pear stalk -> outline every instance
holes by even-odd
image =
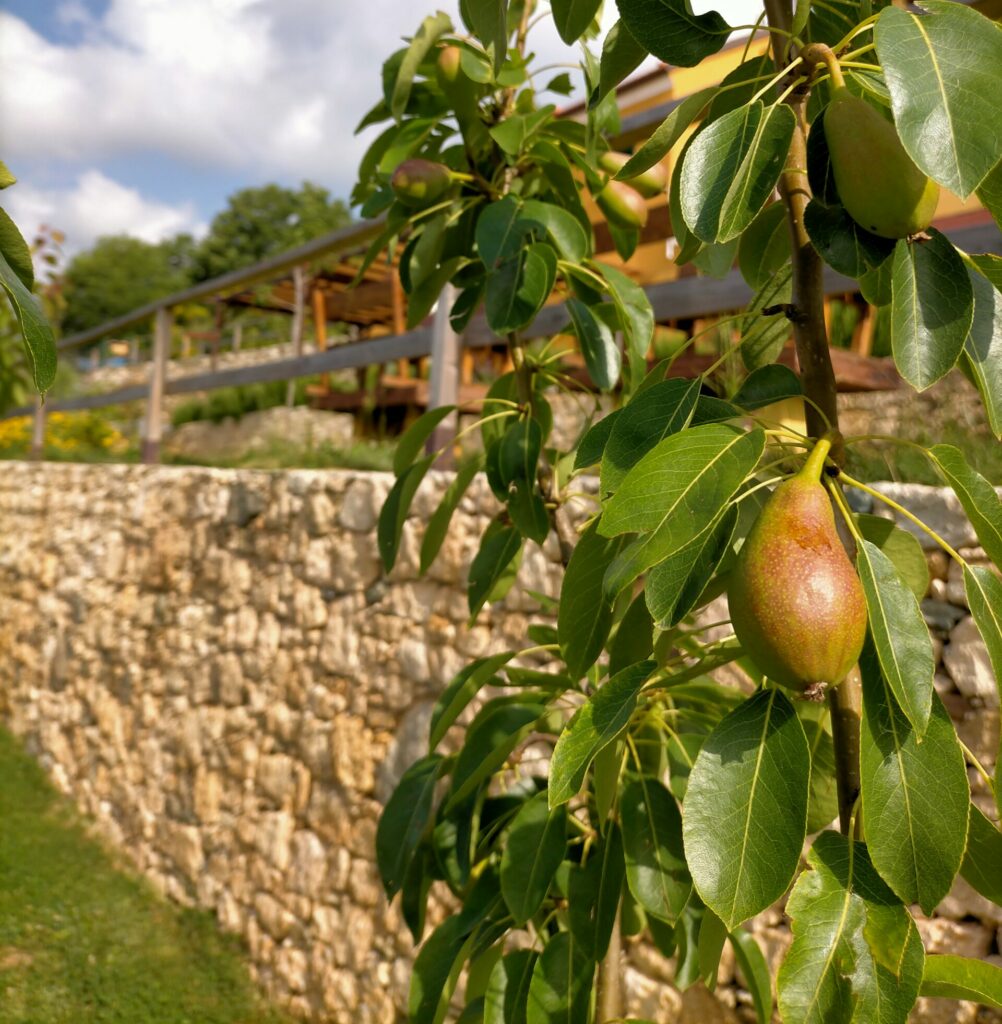
[[[806,418],[809,433],[817,437],[838,426],[834,374],[829,353],[823,310],[822,264],[810,243],[804,223],[804,213],[810,194],[806,171],[806,104],[809,92],[801,88],[785,99],[797,117],[797,125],[781,183],[782,198],[787,207],[792,243],[793,275],[793,302],[800,322],[794,324],[794,335],[805,395],[817,406],[807,405]],[[830,689],[828,699],[832,717],[841,830],[847,835],[852,827],[853,809],[860,793],[860,750],[861,686],[857,668],[841,684]],[[792,28],[793,11],[790,0],[764,0],[768,21],[772,27],[788,31]],[[772,35],[772,46],[777,69],[788,64],[788,45],[781,36]],[[844,447],[837,435],[831,456],[840,467],[844,460]],[[855,545],[844,533],[840,535],[851,556]],[[828,425],[822,424],[822,416],[828,417]]]

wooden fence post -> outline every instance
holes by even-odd
[[[294,305],[290,336],[294,356],[299,358],[303,353],[303,336],[305,312],[306,286],[306,280],[305,269],[301,266],[293,267]],[[296,383],[295,379],[290,379],[287,384],[286,401],[287,407],[292,407],[295,403]]]
[[[322,288],[314,284],[312,295],[313,314],[316,351],[327,351],[327,309],[326,298]],[[320,392],[325,395],[330,392],[330,375],[327,371],[320,374],[319,386]]]
[[[44,448],[46,417],[46,411],[42,396],[36,394],[34,415],[32,421],[32,438],[30,452],[30,458],[34,461],[44,461]]]
[[[169,359],[173,318],[172,311],[165,307],[157,310],[154,323],[153,349],[148,393],[144,436],[142,444],[142,461],[146,464],[157,464],[160,460],[163,429],[163,402],[167,363]]]
[[[450,321],[450,311],[455,299],[455,288],[448,283],[441,292],[433,323],[431,353],[431,366],[428,393],[428,409],[435,408],[443,405],[458,404],[461,348],[460,338],[452,328]],[[434,430],[427,443],[426,449],[430,453],[450,443],[457,433],[458,413],[453,411]],[[450,449],[445,452],[438,464],[442,469],[451,466],[454,454]]]

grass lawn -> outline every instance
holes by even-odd
[[[38,765],[5,730],[0,729],[0,1022],[15,1024],[87,1024],[91,1022],[133,1024],[288,1024],[290,1019],[265,1007],[255,993],[237,941],[219,933],[211,916],[169,905],[88,833],[85,821],[49,783]]]

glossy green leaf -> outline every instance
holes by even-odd
[[[891,338],[894,360],[901,375],[917,390],[924,390],[941,378],[955,365],[963,349],[973,321],[974,306],[972,286],[962,260],[949,239],[931,227],[928,231],[931,240],[924,242],[898,241],[894,251],[892,269]]]
[[[615,410],[596,421],[584,434],[578,446],[575,458],[575,470],[589,467],[594,465],[600,461],[612,430],[621,410]]]
[[[719,564],[729,549],[730,543],[738,517],[738,506],[732,504],[714,523],[711,528],[699,535],[667,559],[655,565],[647,572],[644,591],[648,607],[655,622],[663,629],[676,625],[695,607]]]
[[[483,687],[492,681],[499,669],[506,665],[515,655],[509,651],[477,659],[462,668],[453,678],[437,700],[432,711],[429,727],[429,750],[435,750],[451,726]]]
[[[658,163],[666,156],[692,123],[702,112],[718,92],[718,87],[712,86],[700,90],[680,100],[654,132],[643,146],[634,153],[616,175],[619,180],[628,181]]]
[[[422,836],[431,818],[434,793],[443,761],[439,755],[431,754],[413,763],[403,775],[390,797],[380,818],[376,835],[377,864],[387,897],[391,898],[402,886]]]
[[[6,189],[16,183],[17,179],[12,173],[4,162],[0,161],[0,190]]]
[[[682,838],[682,819],[674,797],[657,779],[649,776],[633,777],[621,794],[620,801],[627,879],[630,891],[646,912],[667,921],[673,921],[682,911],[692,890],[692,881],[687,870]]]
[[[528,731],[545,711],[544,705],[517,703],[501,698],[487,703],[477,714],[467,730],[464,744],[458,755],[453,772],[452,790],[446,808],[450,808],[459,803],[499,768]]]
[[[492,203],[483,209],[478,218],[475,231],[475,241],[480,258],[488,268],[492,268],[504,260],[509,259],[518,252],[524,233],[528,226],[521,218],[521,210],[518,200],[513,196],[509,195]]]
[[[928,915],[948,892],[959,869],[966,844],[970,794],[964,759],[951,721],[938,696],[934,693],[928,726],[921,742],[895,701],[882,675],[873,647],[868,643],[859,662],[863,680],[863,713],[861,739],[862,814],[870,857],[883,879],[904,903],[918,903]]]
[[[858,514],[855,518],[857,526],[863,537],[882,551],[892,562],[898,574],[919,601],[923,599],[929,587],[929,567],[920,543],[915,535],[895,525],[893,520],[876,515]]]
[[[924,975],[920,993],[925,996],[970,1001],[1002,1010],[1002,968],[989,962],[952,955],[931,955],[926,958]]]
[[[632,665],[650,658],[653,653],[654,624],[642,593],[636,595],[623,616],[608,647],[609,654],[608,671],[611,676]]]
[[[804,701],[798,710],[808,743],[811,759],[811,773],[808,805],[807,832],[813,834],[830,825],[838,815],[838,805],[834,749],[827,706]]]
[[[738,390],[730,400],[733,404],[747,411],[753,411],[787,399],[802,396],[802,390],[799,376],[790,368],[781,364],[770,364],[754,370],[742,383]]]
[[[381,508],[377,528],[377,544],[385,571],[390,572],[394,566],[405,521],[417,490],[434,460],[434,456],[427,456],[405,469],[397,478]]]
[[[738,265],[742,276],[751,288],[757,289],[768,282],[774,274],[790,257],[790,235],[785,204],[778,202],[765,206],[741,236],[738,248]]]
[[[564,931],[552,936],[547,943],[534,968],[529,990],[526,1024],[588,1024],[594,969],[594,962],[585,954],[569,932]]]
[[[835,1021],[857,1021],[869,1024],[906,1024],[922,979],[924,955],[921,938],[905,907],[896,901],[870,862],[864,845],[831,831],[820,834],[808,855],[809,869],[800,876],[789,898],[786,909],[791,918],[794,940],[778,973],[779,1008],[784,1020],[803,1024],[830,1024]]]
[[[539,545],[544,544],[550,531],[550,518],[544,501],[537,484],[533,481],[519,480],[512,485],[507,504],[509,516],[521,535]]]
[[[1002,158],[1002,124],[997,116],[997,83],[1002,61],[1002,36],[993,23],[971,8],[942,0],[923,0],[921,14],[890,6],[882,11],[873,34],[878,56],[890,94],[895,123],[905,150],[922,171],[965,200]]]
[[[767,280],[762,284],[749,304],[745,318],[741,322],[741,358],[747,368],[753,371],[775,362],[787,341],[792,337],[792,326],[786,315],[778,308],[790,303],[792,299],[792,274],[791,263],[787,261]],[[774,310],[768,314],[764,313],[766,309]]]
[[[1001,284],[994,286],[978,273],[970,275],[974,298],[974,315],[971,330],[966,342],[960,365],[979,391],[991,429],[997,438],[1002,439],[1002,297]]]
[[[813,198],[829,206],[841,205],[831,163],[830,153],[824,129],[823,117],[819,114],[812,123],[807,142],[807,167],[809,184]]]
[[[866,600],[870,630],[884,678],[889,685],[897,705],[914,728],[918,739],[924,736],[931,712],[935,661],[931,638],[916,596],[898,573],[891,559],[873,543],[864,540],[857,547],[857,568]]]
[[[501,479],[506,486],[517,480],[533,480],[536,474],[537,466],[542,444],[542,430],[537,420],[530,417],[519,419],[509,425],[502,439],[498,460],[498,466]]]
[[[390,103],[390,109],[393,117],[399,122],[407,107],[415,77],[421,64],[432,49],[438,39],[453,29],[451,19],[440,11],[425,18],[409,44],[399,68]]]
[[[599,85],[589,98],[589,106],[594,107],[608,95],[647,58],[647,51],[638,42],[622,21],[618,20],[608,32],[603,43],[600,65]]]
[[[487,276],[485,298],[485,314],[488,325],[497,335],[502,336],[520,330],[532,322],[552,292],[557,270],[557,258],[553,249],[546,243],[534,243],[522,249],[516,256],[503,262]]]
[[[419,847],[410,863],[401,892],[401,914],[415,944],[420,943],[424,932],[428,895],[432,881],[431,874],[434,855],[426,842]]]
[[[784,103],[767,108],[757,99],[753,104],[735,110],[708,125],[695,138],[685,155],[681,177],[681,209],[686,222],[695,234],[705,242],[724,242],[737,237],[750,225],[773,191],[784,163],[795,125],[795,116]]]
[[[988,556],[997,566],[1002,567],[1002,501],[993,487],[981,474],[971,467],[960,450],[950,445],[940,444],[932,447],[929,451],[939,469],[960,501],[977,535],[978,539]]]
[[[527,949],[520,949],[504,955],[492,971],[485,997],[484,1024],[526,1024],[527,1007],[530,981],[539,954]]]
[[[991,822],[976,805],[972,804],[970,812],[970,826],[967,849],[960,870],[961,875],[978,893],[1002,907],[1002,831]]]
[[[567,822],[566,807],[562,805],[550,810],[545,792],[540,792],[524,804],[509,827],[506,844],[501,861],[501,889],[506,904],[516,925],[521,927],[533,916],[543,903],[554,875],[562,860],[566,849],[566,834]]]
[[[21,278],[5,257],[4,253],[0,252],[0,284],[10,299],[24,342],[26,351],[32,370],[34,384],[39,393],[44,393],[51,385],[55,377],[56,367],[56,348],[52,330],[45,318],[35,297],[25,286]]]
[[[621,354],[611,329],[605,321],[596,315],[590,307],[577,298],[569,298],[566,305],[588,372],[595,385],[603,390],[612,389],[619,377],[621,366]]]
[[[561,39],[568,45],[572,45],[589,29],[601,6],[601,0],[551,0],[551,6],[554,22]]]
[[[569,920],[572,933],[585,954],[598,961],[606,954],[619,909],[625,874],[625,864],[622,832],[615,822],[609,822],[598,849],[593,849],[585,866],[572,868],[569,886]]]
[[[393,473],[398,477],[411,466],[438,425],[451,413],[456,409],[456,405],[446,405],[427,410],[405,432],[398,441],[393,461]]]
[[[996,224],[1002,229],[1002,161],[1000,161],[982,181],[976,191],[977,197],[992,216]]]
[[[726,21],[714,10],[695,16],[687,0],[616,0],[620,16],[636,39],[653,55],[666,63],[683,67],[694,67],[708,56],[720,50],[725,43],[731,30]]]
[[[893,297],[893,290],[892,285],[894,261],[893,257],[879,266],[869,271],[858,279],[861,294],[868,303],[877,306],[887,306],[891,304]]]
[[[555,109],[552,105],[537,109],[525,114],[511,114],[504,120],[488,129],[490,136],[507,155],[513,159],[522,155],[542,127],[553,118]]]
[[[465,462],[460,468],[446,490],[439,505],[429,520],[422,541],[420,556],[420,573],[424,574],[434,562],[447,535],[451,521],[456,509],[476,475],[483,467],[483,460],[480,455]]]
[[[448,1004],[455,986],[462,961],[461,957],[468,940],[469,928],[460,915],[453,915],[445,920],[429,937],[422,946],[413,965],[408,1003],[408,1019],[411,1024],[441,1024],[448,1008]]]
[[[735,238],[727,242],[721,243],[706,243],[693,258],[692,262],[695,267],[708,276],[721,280],[727,276],[733,268],[736,257],[739,239]]]
[[[603,495],[617,490],[629,471],[650,451],[665,438],[684,429],[690,422],[699,396],[700,382],[698,378],[693,380],[675,379],[664,381],[640,392],[624,407],[615,421],[603,453],[600,474],[600,488]]]
[[[698,949],[698,936],[705,909],[701,901],[694,895],[693,899],[685,909],[674,929],[674,937],[676,948],[676,964],[674,982],[675,987],[683,992],[700,980]],[[650,927],[653,935],[656,927],[652,922]],[[651,922],[658,920],[652,917]]]
[[[759,945],[751,934],[742,928],[728,933],[737,965],[745,984],[752,997],[758,1024],[767,1024],[771,1021],[773,1002],[770,970]]]
[[[604,538],[597,531],[597,523],[593,523],[580,538],[572,554],[562,581],[557,630],[562,656],[572,677],[579,678],[595,663],[603,648],[611,627],[613,611],[612,601],[605,596],[602,584],[605,571],[623,544],[620,538]]]
[[[707,424],[668,437],[647,454],[630,470],[616,494],[608,502],[598,530],[608,536],[637,532],[643,535],[618,554],[605,576],[606,592],[617,593],[645,570],[677,552],[709,528],[759,460],[764,446],[764,435],[760,428],[747,433],[722,424]]]
[[[689,869],[700,897],[731,930],[781,897],[794,876],[806,833],[810,754],[804,731],[789,699],[778,690],[759,691],[726,716],[706,738],[691,773],[683,807],[683,832]]]
[[[650,302],[644,289],[625,273],[613,267],[598,263],[597,268],[605,279],[612,299],[620,318],[627,347],[638,359],[646,360],[654,330],[654,315]]]
[[[29,292],[33,289],[35,283],[33,262],[31,252],[28,245],[15,224],[4,210],[0,209],[0,252],[16,275]]]
[[[721,956],[728,933],[722,921],[711,911],[707,909],[704,913],[700,927],[697,949],[699,972],[705,986],[711,992],[715,990]]]
[[[549,796],[550,806],[554,807],[567,802],[579,792],[588,768],[597,753],[625,729],[636,706],[639,691],[656,666],[653,662],[642,662],[626,669],[606,681],[576,712],[560,735],[554,749],[550,767]]]
[[[540,227],[546,231],[563,258],[571,262],[580,263],[588,252],[589,240],[581,223],[573,213],[555,204],[532,199],[528,199],[522,204],[521,217],[522,223]]]
[[[1002,695],[1002,582],[997,575],[985,568],[964,566],[965,591],[969,608],[986,646],[995,676],[997,688]]]
[[[492,54],[495,71],[499,70],[506,56],[508,32],[507,20],[508,0],[461,0],[461,8],[464,18],[487,50]]]
[[[857,278],[884,262],[891,254],[895,246],[893,241],[870,233],[854,221],[842,206],[826,206],[813,199],[805,209],[804,222],[812,244],[824,261],[838,272],[850,277]]]
[[[467,590],[468,602],[471,618],[477,615],[514,562],[521,549],[522,539],[518,530],[511,526],[501,524],[496,521],[492,525],[495,529],[488,528],[483,535],[480,547],[470,566]]]

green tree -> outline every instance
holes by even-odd
[[[182,236],[156,244],[123,235],[100,238],[92,248],[73,257],[64,274],[64,295],[66,306],[63,322],[63,332],[70,334],[91,328],[186,287],[191,281],[191,236]]]
[[[226,208],[214,217],[207,235],[199,245],[195,258],[194,276],[196,280],[208,279],[249,265],[343,226],[350,222],[350,213],[342,201],[330,198],[328,190],[305,181],[297,191],[275,184],[240,190],[229,197]]]
[[[642,930],[676,963],[675,984],[713,983],[723,945],[730,941],[762,1024],[772,1018],[774,984],[745,921],[785,895],[794,938],[775,983],[785,1024],[904,1024],[920,992],[1002,1007],[1002,968],[984,961],[925,953],[910,907],[931,913],[958,876],[1002,906],[1002,786],[961,744],[933,685],[932,643],[917,601],[928,576],[914,538],[881,520],[853,514],[843,496],[845,449],[860,440],[841,436],[823,310],[822,263],[856,279],[866,297],[889,310],[893,356],[904,379],[923,390],[958,365],[978,386],[994,432],[1002,438],[1002,256],[962,254],[929,223],[937,184],[1002,213],[1002,137],[994,98],[1002,66],[1000,30],[967,5],[934,0],[907,10],[876,0],[763,0],[772,56],[747,58],[724,82],[683,100],[626,162],[606,153],[616,85],[650,53],[669,64],[693,67],[722,47],[732,29],[716,11],[694,16],[687,0],[616,0],[621,18],[597,55],[588,52],[602,0],[551,0],[552,15],[566,44],[583,43],[587,113],[580,123],[557,119],[530,64],[536,0],[463,0],[461,27],[438,12],[382,68],[383,96],[363,122],[389,124],[364,156],[354,197],[367,216],[384,211],[387,225],[366,259],[403,239],[399,270],[415,324],[452,283],[451,322],[461,331],[477,311],[508,345],[514,369],[491,386],[479,424],[485,455],[458,474],[424,529],[421,569],[434,562],[464,491],[480,469],[500,504],[468,569],[470,618],[511,587],[524,547],[557,536],[566,566],[555,626],[531,624],[525,646],[472,661],[446,687],[431,715],[427,754],[408,769],[386,806],[375,838],[381,875],[420,947],[413,969],[408,1016],[412,1024],[441,1024],[467,964],[463,1024],[605,1024],[622,1020],[620,932]],[[623,272],[599,262],[581,193],[597,198],[624,259],[638,243],[647,173],[694,126],[667,192],[681,263],[738,265],[756,295],[738,323],[744,379],[673,378],[670,358],[647,368],[655,317],[643,291]],[[566,313],[595,387],[618,392],[622,407],[590,427],[568,452],[550,444],[550,393],[566,385],[555,346],[537,343],[533,322],[559,283]],[[440,454],[423,450],[448,408],[428,411],[400,441],[377,536],[385,568],[394,567],[411,499]],[[1002,568],[1002,501],[955,448],[935,444],[925,454],[961,502],[990,560]],[[1002,686],[1002,583],[920,524],[962,569],[969,605]],[[708,640],[690,617],[724,590],[733,598],[735,635]],[[762,419],[771,402],[804,398],[808,435]],[[424,910],[431,886],[448,889],[458,909],[426,935]],[[973,805],[965,760],[976,768],[995,807]],[[745,674],[745,690],[719,684],[709,673],[726,664]],[[801,373],[774,362],[792,332]],[[571,503],[591,503],[580,535],[566,512]],[[598,477],[597,491],[574,482],[584,472]]]

